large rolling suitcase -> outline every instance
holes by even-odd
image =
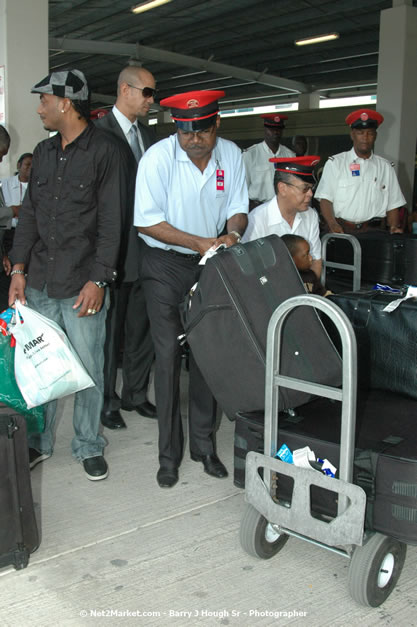
[[[380,283],[394,286],[417,283],[417,235],[411,234],[390,234],[380,231],[367,231],[369,232],[355,234],[360,244],[362,252],[361,275],[362,285],[366,287],[376,283]],[[348,242],[342,239],[335,238],[329,240],[327,245],[326,258],[339,263],[352,263],[353,259],[352,248]],[[343,270],[330,270],[326,278],[327,286],[339,292],[337,280],[343,286],[343,281],[352,277]]]
[[[12,564],[17,570],[27,566],[30,554],[38,547],[39,540],[32,496],[25,418],[9,409],[1,406],[0,411],[0,568]]]
[[[238,410],[249,411],[264,408],[266,343],[267,327],[271,316],[278,305],[290,297],[305,293],[303,284],[285,245],[278,236],[274,235],[225,249],[207,261],[196,288],[184,305],[183,320],[186,337],[198,365],[219,405],[229,418],[233,420]],[[341,381],[341,360],[314,310],[308,307],[301,307],[292,313],[285,323],[282,346],[284,374],[314,382],[337,386]],[[297,392],[287,389],[280,397],[282,408],[294,407],[306,402],[311,397],[303,392]]]
[[[401,299],[400,295],[377,290],[372,290],[367,292],[353,292],[334,295],[330,297],[346,314],[351,322],[356,336],[358,351],[358,386],[380,389],[386,389],[417,399],[417,344],[414,340],[417,333],[417,304],[414,299],[406,299],[391,314],[383,309],[394,300]]]
[[[358,419],[354,468],[354,483],[361,486],[367,494],[366,528],[388,535],[410,544],[417,544],[417,432],[415,425],[416,401],[388,392],[370,390],[359,395],[357,410]],[[308,445],[321,460],[326,458],[337,467],[339,463],[340,437],[340,403],[326,399],[317,399],[297,409],[294,416],[280,416],[279,429],[279,446],[284,443],[293,451]],[[263,412],[238,413],[235,426],[235,464],[234,483],[240,487],[244,487],[244,462],[248,449],[263,453]],[[318,515],[335,516],[337,511],[336,494],[331,491],[331,480],[328,491],[312,487],[311,498],[311,510]],[[291,485],[288,477],[277,475],[277,497],[287,501],[291,501]]]

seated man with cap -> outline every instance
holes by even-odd
[[[399,185],[393,164],[381,157],[375,155],[373,151],[378,127],[384,120],[382,115],[372,109],[359,109],[346,116],[346,122],[351,128],[350,134],[353,144],[352,149],[330,157],[325,166],[315,196],[320,202],[320,208],[329,232],[341,233],[345,232],[353,234],[366,231],[371,227],[380,227],[382,218],[386,218],[390,233],[402,233],[399,223],[399,210],[406,202]]]
[[[250,241],[273,234],[280,236],[287,234],[294,234],[302,236],[309,242],[312,259],[311,268],[319,278],[322,265],[318,214],[310,205],[313,194],[313,188],[315,183],[314,168],[321,158],[317,156],[305,156],[283,159],[275,158],[269,159],[275,165],[274,186],[277,194],[269,201],[257,207],[249,214],[247,230],[242,238],[242,242]]]
[[[181,350],[177,338],[183,331],[178,307],[198,278],[201,270],[200,259],[209,249],[223,244],[228,247],[239,242],[247,224],[248,198],[241,152],[233,142],[216,137],[220,120],[218,99],[224,96],[224,91],[193,91],[163,99],[160,104],[171,108],[171,114],[177,126],[177,133],[151,146],[140,161],[137,175],[134,222],[144,243],[141,272],[155,350],[155,392],[159,429],[159,468],[157,478],[158,486],[168,488],[174,486],[178,480],[178,470],[183,455],[184,439],[180,408],[179,384],[181,365]],[[215,444],[216,404],[191,354],[190,356],[189,412],[188,410],[190,459],[202,462],[206,473],[217,478],[227,477],[227,470],[217,456]]]
[[[280,143],[284,127],[284,123],[288,116],[281,114],[274,113],[270,114],[262,114],[261,117],[264,121],[264,141],[253,145],[243,152],[243,160],[244,162],[250,202],[249,206],[250,210],[266,201],[271,199],[275,193],[273,182],[273,172],[269,160],[274,157],[278,158],[291,157],[296,157],[294,152]]]

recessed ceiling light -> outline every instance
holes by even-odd
[[[295,45],[301,46],[306,45],[324,42],[337,39],[340,37],[339,33],[330,33],[328,34],[320,35],[303,39],[295,40]]]
[[[133,13],[138,14],[152,9],[172,1],[170,0],[148,0],[132,7],[131,10]]]

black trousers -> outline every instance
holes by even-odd
[[[180,318],[179,307],[186,294],[198,279],[201,269],[198,260],[172,254],[158,248],[152,248],[147,246],[143,256],[141,272],[155,350],[155,385],[156,403],[159,425],[159,461],[161,466],[172,468],[179,466],[183,455],[184,437],[180,409],[180,392],[181,348],[177,338],[183,331]],[[214,433],[216,422],[216,403],[191,353],[190,355],[189,400],[188,418],[189,424],[189,445],[192,453],[205,455],[214,453]]]
[[[123,379],[122,398],[122,405],[137,406],[145,401],[149,379],[150,370],[154,359],[154,351],[148,316],[146,309],[145,296],[142,282],[139,278],[136,282],[123,283],[118,287],[110,290],[111,302],[106,322],[106,340],[104,350],[105,359],[104,374],[104,411],[120,409],[120,401],[116,395],[115,389],[118,363],[122,341],[124,336],[124,342],[122,372]]]

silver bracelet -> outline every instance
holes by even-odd
[[[16,275],[17,274],[24,275],[26,274],[25,271],[21,270],[12,270],[10,274],[10,276]]]
[[[230,234],[235,235],[237,239],[237,243],[240,243],[241,241],[241,235],[236,231],[232,231],[227,234]]]

